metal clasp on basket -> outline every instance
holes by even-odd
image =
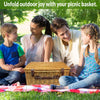
[[[34,69],[31,69],[31,75],[33,78],[34,74]]]
[[[61,74],[63,77],[64,73],[64,68],[61,68]]]

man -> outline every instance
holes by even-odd
[[[68,24],[64,19],[60,18],[56,18],[52,21],[52,25],[51,26],[53,31],[56,35],[56,36],[53,41],[54,41],[53,56],[53,61],[58,61],[56,62],[60,61],[65,63],[69,66],[75,65],[79,63],[79,57],[81,46],[81,36],[80,31],[76,30],[70,30]]]

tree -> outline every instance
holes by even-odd
[[[69,24],[73,26],[74,25],[80,25],[78,26],[89,23],[94,23],[98,25],[100,25],[100,10],[98,9],[53,9],[53,10],[55,13],[57,17],[61,17],[66,19],[67,20]]]
[[[0,18],[1,26],[4,22],[4,16],[3,18],[4,14],[3,16],[3,10],[0,10]]]
[[[25,20],[25,16],[27,16],[27,12],[25,10],[19,9],[0,9],[0,18],[1,26],[4,22],[4,18],[7,17],[10,17],[11,22],[13,22],[15,18],[17,18],[19,23],[20,22],[21,22]],[[4,17],[4,16],[5,16],[6,17]]]
[[[51,22],[56,16],[56,13],[51,9],[42,9],[38,10],[38,13],[43,16]]]

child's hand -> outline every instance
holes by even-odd
[[[10,65],[6,64],[6,70],[11,71],[12,71],[12,70],[14,67],[14,65]]]
[[[21,67],[17,68],[13,68],[12,71],[17,71],[21,73],[24,73],[24,69]]]

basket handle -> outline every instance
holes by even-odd
[[[46,77],[37,76],[34,76],[35,79],[59,79],[60,76],[58,75],[51,77],[46,76],[48,77],[44,76]]]
[[[61,68],[61,72],[60,70],[62,77],[64,74],[64,68]],[[31,75],[33,78],[34,74],[34,69],[31,69]]]
[[[34,69],[31,69],[31,75],[33,78],[34,74]]]

